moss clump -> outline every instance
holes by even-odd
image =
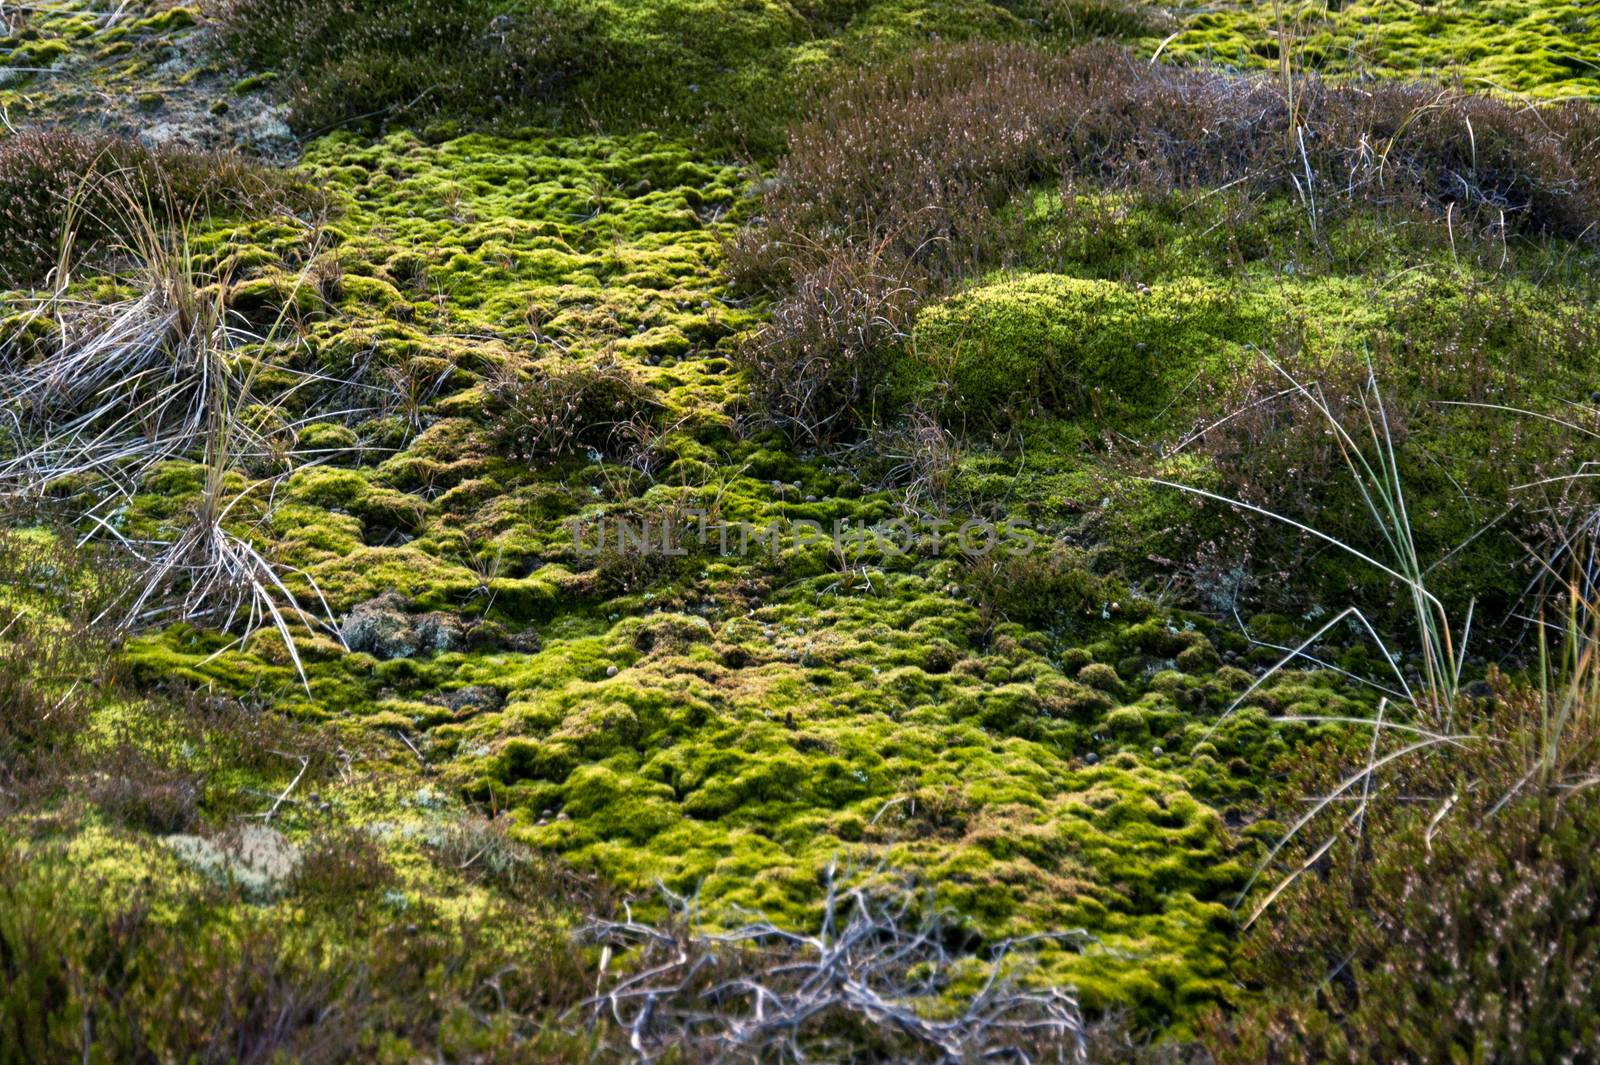
[[[1044,274],[1028,274],[995,280],[933,306],[919,316],[913,334],[912,379],[922,378],[945,419],[983,426],[1046,410],[1063,415],[1125,416],[1159,411],[1185,382],[1208,367],[1214,373],[1238,360],[1249,323],[1225,289],[1199,280],[1185,280],[1141,288],[1114,282]]]

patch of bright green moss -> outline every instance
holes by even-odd
[[[1469,89],[1524,94],[1537,98],[1593,97],[1600,89],[1595,57],[1600,48],[1600,23],[1589,4],[1532,0],[1470,0],[1433,4],[1418,0],[1361,0],[1335,5],[1316,1],[1276,5],[1245,2],[1214,3],[1185,17],[1182,31],[1165,45],[1164,55],[1195,61],[1206,60],[1249,69],[1278,69],[1280,50],[1287,50],[1293,70],[1346,76],[1461,79]]]
[[[944,416],[959,421],[982,422],[1043,409],[1069,415],[1159,411],[1182,386],[1200,372],[1226,375],[1242,356],[1242,341],[1251,334],[1249,314],[1223,286],[1190,279],[1140,288],[1111,281],[1035,274],[999,279],[948,299],[920,314],[913,336],[914,363],[911,375],[947,397]]]

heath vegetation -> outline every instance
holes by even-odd
[[[1153,1061],[1582,1060],[1595,1034],[1598,626],[1593,478],[1600,362],[1600,111],[1592,101],[1594,21],[1572,4],[1152,4],[1130,0],[609,0],[605,2],[64,0],[0,8],[0,613],[0,1061]],[[961,527],[1010,530],[1002,550],[974,550]],[[897,550],[859,549],[866,529],[904,528]]]

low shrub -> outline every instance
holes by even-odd
[[[1108,603],[1119,595],[1113,584],[1091,573],[1085,554],[1057,542],[1035,537],[1029,550],[1005,550],[968,560],[962,583],[972,593],[985,618],[993,621],[1006,620],[1037,628],[1057,627],[1069,629],[1091,615],[1097,619]]]
[[[105,816],[130,829],[162,835],[187,831],[198,821],[206,782],[203,774],[188,770],[142,748],[128,738],[122,738],[111,750],[94,752],[92,769],[86,769],[74,782]]]
[[[782,147],[781,129],[798,114],[805,86],[822,82],[844,62],[872,62],[937,39],[1084,40],[1099,36],[1149,35],[1158,22],[1148,5],[1114,0],[810,0],[792,4],[688,0],[594,4],[571,0],[519,0],[497,4],[483,0],[210,0],[220,49],[244,69],[286,72],[294,125],[310,133],[340,124],[376,126],[390,122],[535,121],[678,131],[717,145],[768,157]]]
[[[0,810],[26,790],[59,780],[76,762],[76,745],[89,717],[89,705],[84,693],[68,687],[59,688],[48,678],[93,672],[91,665],[78,654],[70,633],[54,634],[36,629],[31,619],[12,613],[6,620],[8,639],[0,645]]]
[[[845,246],[794,279],[790,295],[775,307],[770,323],[763,327],[745,358],[759,369],[754,378],[756,401],[769,411],[781,411],[790,424],[814,439],[836,434],[873,395],[893,367],[901,343],[909,334],[920,286],[904,275],[904,265],[881,263],[881,246]]]
[[[570,2],[512,5],[470,0],[214,0],[211,13],[222,50],[248,70],[286,71],[292,78],[292,106],[297,126],[308,131],[409,109],[423,113],[484,114],[514,102],[547,99],[594,65],[598,8]]]
[[[621,364],[606,360],[553,369],[508,367],[491,383],[486,413],[490,421],[491,438],[497,448],[520,460],[550,459],[574,453],[582,447],[606,452],[629,437],[628,426],[651,422],[660,405],[651,391]]]
[[[371,833],[357,829],[323,833],[302,851],[291,879],[292,888],[312,904],[347,911],[396,883],[396,873],[384,859],[381,849]]]
[[[1600,828],[1600,800],[1581,783],[1593,780],[1595,748],[1592,730],[1562,740],[1583,755],[1579,773],[1543,787],[1524,767],[1523,756],[1539,747],[1541,733],[1538,693],[1501,691],[1488,707],[1475,744],[1411,761],[1386,787],[1375,787],[1358,832],[1351,832],[1284,894],[1243,940],[1237,974],[1251,994],[1237,1014],[1214,1013],[1200,1028],[1217,1062],[1516,1061],[1582,1060],[1600,1039],[1600,930],[1600,867],[1592,843]],[[1301,768],[1301,783],[1313,794],[1324,793],[1348,762],[1323,749]],[[1314,836],[1291,859],[1296,864],[1315,856]]]

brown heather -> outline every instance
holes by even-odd
[[[1568,776],[1548,791],[1530,785],[1524,758],[1542,730],[1539,692],[1506,687],[1480,706],[1475,745],[1412,761],[1368,806],[1363,830],[1312,867],[1243,941],[1238,976],[1254,993],[1235,1015],[1213,1014],[1202,1026],[1202,1036],[1218,1064],[1401,1061],[1579,1061],[1573,1050],[1600,1045],[1595,1006],[1600,982],[1600,866],[1592,843],[1600,831],[1600,795],[1593,789],[1597,747],[1592,718],[1584,717],[1561,738]],[[1298,782],[1313,793],[1326,789],[1350,760],[1322,750],[1303,762]],[[1316,846],[1315,836],[1293,859],[1297,862]]]

